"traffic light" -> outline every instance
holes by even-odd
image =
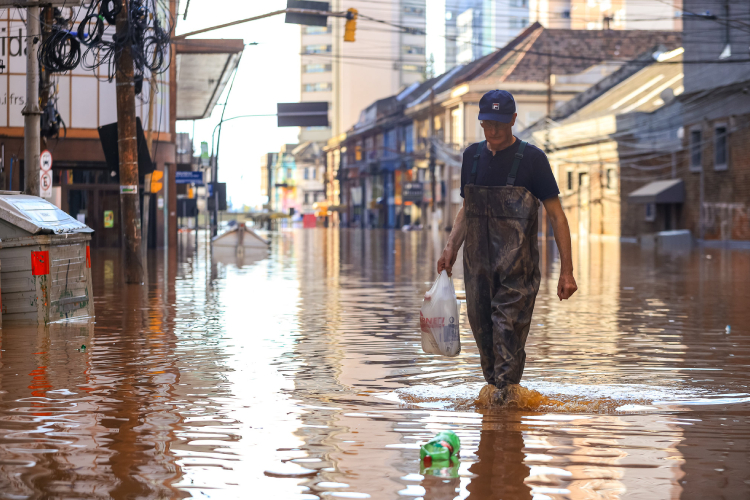
[[[347,12],[346,18],[344,40],[346,42],[355,42],[356,20],[358,16],[358,11],[354,8],[349,8]]]
[[[156,170],[150,175],[150,183],[147,185],[150,187],[149,192],[153,193],[157,193],[161,191],[163,187],[163,182],[164,172]]]

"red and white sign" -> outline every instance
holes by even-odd
[[[40,196],[43,198],[52,198],[52,172],[49,170],[40,170]]]
[[[40,155],[40,169],[43,171],[50,171],[52,166],[53,160],[51,153],[47,150],[44,150]]]

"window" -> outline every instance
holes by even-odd
[[[403,71],[412,72],[423,73],[424,71],[424,66],[411,64],[403,64],[401,67]]]
[[[570,19],[571,14],[570,10],[563,10],[561,13],[561,18],[566,19]]]
[[[403,9],[404,13],[409,15],[420,16],[424,16],[425,12],[424,8],[418,7],[405,6]]]
[[[528,20],[527,18],[517,17],[510,17],[509,19],[510,27],[513,28],[522,28],[528,25]]]
[[[528,6],[528,0],[511,0],[510,2],[510,6],[513,7],[519,7],[524,8]]]
[[[322,34],[331,33],[333,27],[329,26],[304,26],[304,34]]]
[[[309,196],[310,193],[305,193],[304,198],[304,204],[307,205],[310,203]]]
[[[572,192],[573,188],[573,171],[567,171],[567,190]]]
[[[425,48],[421,46],[405,45],[401,47],[404,54],[425,55]]]
[[[309,45],[305,46],[304,51],[307,54],[326,53],[330,53],[332,49],[332,45],[319,44],[314,45]]]
[[[311,171],[311,177],[312,179],[316,179],[316,168],[314,167],[310,169]]]
[[[714,170],[726,170],[728,162],[728,153],[727,128],[726,124],[720,124],[715,126],[714,131]]]
[[[313,73],[328,72],[332,71],[332,64],[307,64],[303,66],[303,73]]]
[[[450,135],[450,143],[457,145],[461,144],[461,126],[462,128],[461,118],[462,118],[461,114],[462,109],[459,107],[451,109],[450,114],[451,124]]]
[[[606,188],[612,190],[617,189],[617,182],[616,171],[614,168],[606,169]]]
[[[656,215],[655,204],[651,203],[647,203],[646,205],[645,203],[645,221],[651,222],[655,221],[656,217]]]
[[[690,131],[690,170],[695,171],[700,171],[702,167],[702,133],[700,129],[694,129]]]
[[[321,83],[303,84],[303,91],[306,92],[332,91],[332,82],[325,82]]]

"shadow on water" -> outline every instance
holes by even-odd
[[[274,232],[270,256],[210,255],[205,234],[180,234],[181,246],[165,258],[162,252],[150,253],[146,285],[124,285],[119,252],[97,251],[92,255],[97,322],[57,324],[44,328],[5,327],[0,333],[0,498],[177,498],[193,496],[301,499],[329,498],[522,499],[654,498],[744,498],[750,495],[750,328],[750,253],[702,250],[680,255],[662,255],[613,242],[575,242],[574,259],[580,292],[563,304],[555,296],[559,264],[551,242],[543,252],[543,277],[528,343],[527,369],[507,408],[495,408],[475,401],[484,383],[464,308],[461,324],[462,353],[450,359],[421,352],[418,327],[421,298],[435,278],[434,266],[442,241],[433,242],[428,232],[337,230],[314,229]],[[447,428],[462,438],[461,460],[456,470],[437,476],[420,472],[419,445]],[[457,291],[464,289],[460,256],[454,277]]]

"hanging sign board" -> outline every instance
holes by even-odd
[[[176,184],[193,184],[201,186],[204,184],[203,179],[203,171],[176,171],[175,174]]]

